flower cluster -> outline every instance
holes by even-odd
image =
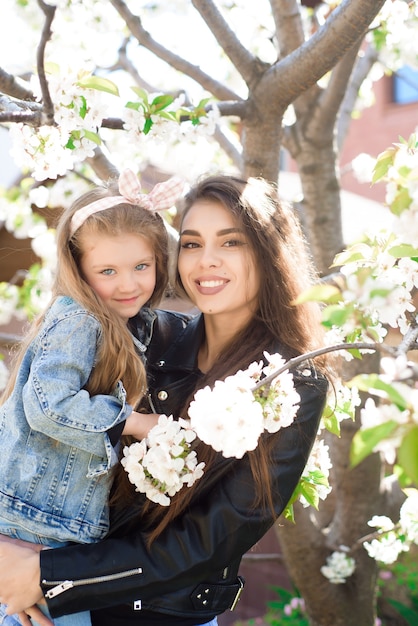
[[[344,546],[342,546],[342,551],[335,551],[327,558],[326,565],[322,566],[320,570],[324,577],[326,577],[332,584],[341,584],[345,583],[347,578],[352,575],[355,570],[355,561],[352,557],[348,556],[344,550]]]
[[[181,489],[183,485],[192,486],[194,482],[202,476],[204,463],[198,463],[196,454],[191,448],[190,444],[196,438],[196,433],[190,428],[185,420],[174,421],[172,416],[160,415],[157,425],[151,429],[147,438],[124,448],[121,462],[129,477],[130,482],[134,484],[137,491],[143,493],[152,501],[164,506],[169,505],[171,497]]]
[[[247,452],[255,449],[261,434],[266,430],[271,433],[277,432],[280,428],[289,426],[294,421],[300,398],[293,385],[293,375],[288,371],[283,372],[266,385],[262,386],[262,376],[268,376],[284,366],[285,360],[278,354],[271,355],[265,352],[265,357],[269,364],[265,366],[261,363],[252,363],[247,370],[238,372],[222,381],[216,381],[214,388],[206,387],[197,391],[188,411],[192,427],[200,439],[227,457],[241,458]]]
[[[197,455],[191,446],[196,437],[227,457],[241,458],[247,452],[255,449],[263,430],[273,433],[293,423],[300,398],[293,385],[293,375],[286,370],[266,385],[256,386],[263,375],[268,376],[286,364],[279,354],[271,355],[264,353],[269,364],[254,363],[247,369],[216,383],[213,388],[207,387],[197,391],[188,411],[190,420],[180,419],[176,421],[170,416],[161,415],[157,425],[150,430],[147,438],[124,448],[121,462],[136,490],[144,494],[151,500],[165,506],[170,504],[170,498],[185,485],[190,486],[203,475],[204,463],[198,463]]]
[[[368,522],[369,526],[376,528],[376,537],[369,542],[364,542],[364,546],[370,556],[378,561],[388,564],[395,562],[401,552],[408,551],[412,543],[418,545],[418,489],[411,489],[406,490],[407,497],[400,510],[400,518],[398,523],[394,524],[391,519],[386,516],[375,516]]]
[[[0,354],[0,394],[5,388],[7,383],[8,377],[8,373],[9,375],[8,369],[4,361],[3,356],[4,355]]]

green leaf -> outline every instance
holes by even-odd
[[[355,467],[368,456],[372,453],[376,445],[382,440],[391,435],[398,425],[396,421],[390,420],[371,428],[357,431],[353,438],[350,451],[350,459],[351,467]]]
[[[391,212],[398,216],[406,209],[410,206],[412,200],[407,189],[402,187],[399,192],[395,197],[393,201],[390,205]]]
[[[142,100],[148,105],[149,101],[148,100],[148,93],[143,89],[142,88],[133,86],[132,88],[131,86],[132,91]]]
[[[405,619],[409,626],[418,626],[418,612],[415,610],[410,608],[397,600],[389,599],[388,601],[398,612],[401,616]]]
[[[372,184],[375,183],[386,175],[393,162],[395,155],[397,151],[397,148],[393,146],[378,155],[374,169],[374,172],[372,178]]]
[[[84,136],[88,139],[92,141],[97,145],[101,145],[101,139],[99,135],[98,134],[88,130],[84,129],[83,132]]]
[[[331,285],[324,284],[322,285],[316,285],[305,291],[298,296],[293,302],[293,304],[299,304],[310,301],[314,301],[335,303],[341,301],[341,294],[340,290],[336,287]]]
[[[98,76],[94,76],[90,75],[92,76],[87,76],[79,80],[77,84],[81,87],[85,88],[94,89],[100,91],[106,92],[119,97],[119,91],[117,85],[110,80],[106,78]]]
[[[58,64],[50,61],[44,63],[45,71],[48,74],[52,74],[59,75],[60,71],[60,68]]]
[[[322,416],[322,420],[325,427],[330,433],[340,437],[341,432],[340,429],[340,424],[334,412],[332,415],[326,416]]]
[[[418,483],[418,426],[414,426],[404,437],[398,450],[397,460],[399,464],[405,472],[412,480],[414,483]]]
[[[145,121],[143,130],[144,134],[148,134],[153,124],[153,122],[151,118],[149,116]]]
[[[152,102],[151,105],[154,111],[157,112],[165,108],[171,104],[174,100],[173,96],[167,95],[159,95],[161,96],[156,96]]]
[[[72,136],[70,134],[70,136],[65,147],[70,150],[74,150],[75,148],[75,146],[74,141]]]
[[[388,250],[389,254],[397,258],[401,258],[406,257],[414,258],[418,257],[418,250],[412,246],[408,244],[403,244],[394,246]]]
[[[359,374],[345,384],[349,387],[355,386],[361,391],[372,393],[374,391],[384,392],[375,394],[376,395],[387,398],[397,406],[400,411],[404,410],[408,408],[408,404],[405,398],[391,385],[382,380],[377,374]]]
[[[315,507],[313,508],[318,509],[319,499],[318,493],[315,485],[306,482],[302,479],[300,483],[300,494],[304,496],[309,505]]]
[[[340,266],[360,260],[364,259],[369,257],[370,248],[367,244],[359,243],[336,255],[333,261],[332,266]]]
[[[288,503],[283,512],[283,516],[289,521],[295,524],[295,520],[293,503]]]
[[[343,326],[350,315],[351,311],[347,305],[343,307],[339,305],[332,305],[325,308],[322,313],[322,318],[323,322],[328,326]]]
[[[128,101],[125,105],[125,109],[126,108],[138,111],[140,107],[141,108],[142,108],[141,103]]]
[[[81,118],[84,119],[87,113],[87,108],[88,110],[86,98],[83,96],[81,96],[82,103],[83,103],[81,108],[80,106],[80,110],[79,113]]]

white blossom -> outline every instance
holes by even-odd
[[[328,480],[332,464],[329,452],[329,446],[325,444],[324,440],[317,437],[314,442],[313,447],[302,475],[303,478],[309,479],[310,475],[318,472]],[[318,496],[321,500],[325,500],[333,488],[329,485],[327,480],[326,484],[316,484],[316,491]],[[304,508],[310,505],[303,495],[299,497]]]
[[[381,403],[378,407],[372,398],[367,398],[364,406],[361,410],[361,421],[362,429],[366,429],[371,428],[392,420],[400,424],[404,424],[408,423],[409,415],[408,411],[402,411],[393,403],[389,404]],[[402,434],[395,434],[391,436],[379,441],[374,448],[374,452],[381,452],[388,464],[393,464],[396,459],[397,450],[402,440]]]
[[[400,527],[410,543],[414,543],[418,545],[418,489],[406,489],[407,497],[400,510]]]
[[[272,355],[264,353],[269,365],[262,367],[260,363],[252,363],[247,370],[238,372],[222,381],[216,381],[213,388],[207,387],[197,391],[188,411],[192,426],[200,439],[227,457],[241,458],[247,452],[255,449],[259,438],[264,430],[273,433],[293,423],[299,405],[300,397],[294,387],[292,373],[285,371],[275,378],[265,389],[262,387],[254,391],[253,387],[262,374],[268,376],[283,366],[286,361],[278,354]]]
[[[368,521],[368,525],[372,527],[378,528],[382,531],[385,532],[393,530],[395,526],[393,522],[389,517],[382,515],[375,515]]]
[[[1,392],[5,389],[9,376],[9,371],[4,361],[1,357],[1,354],[0,357],[0,392]]]
[[[266,389],[254,387],[260,377],[273,374],[286,364],[281,355],[264,353],[269,365],[264,366],[262,362],[253,362],[245,371],[241,370],[222,381],[216,381],[212,389],[208,386],[197,391],[188,409],[189,420],[174,420],[172,416],[161,415],[156,426],[151,429],[146,439],[124,448],[122,463],[137,491],[144,493],[150,499],[164,506],[170,505],[170,498],[185,485],[189,487],[203,475],[204,464],[198,462],[196,451],[191,449],[191,444],[196,437],[226,457],[242,458],[245,453],[255,449],[262,431],[277,432],[280,428],[289,426],[294,420],[300,398],[293,386],[293,376],[286,370],[274,379]]]
[[[172,497],[185,485],[189,487],[203,475],[204,463],[198,463],[196,453],[190,449],[190,444],[194,439],[196,435],[190,428],[188,423],[184,420],[175,421],[172,416],[160,415],[157,425],[150,430],[147,438],[124,448],[121,463],[128,475],[130,482],[135,485],[136,491],[143,493],[152,501],[164,506],[169,506]]]
[[[321,573],[333,584],[341,584],[345,583],[347,578],[353,574],[355,570],[355,560],[347,555],[345,552],[335,551],[326,559],[326,564],[320,568]]]
[[[401,541],[395,532],[388,532],[378,539],[374,539],[370,542],[364,542],[364,547],[371,558],[386,564],[390,564],[396,561],[400,553],[408,549],[406,545]]]
[[[47,230],[32,239],[31,246],[36,255],[44,261],[45,265],[54,270],[56,266],[57,256],[57,251],[55,233],[51,230]]]
[[[197,391],[188,411],[192,426],[201,440],[223,454],[226,457],[232,457],[241,458],[247,451],[254,450],[257,445],[259,437],[264,429],[263,413],[261,405],[256,401],[251,390],[253,382],[244,372],[240,371],[234,376],[227,377],[224,381],[216,381],[212,389],[208,386]]]
[[[0,326],[3,325],[9,324],[13,317],[16,313],[16,309],[19,301],[19,291],[17,286],[7,283],[0,283]]]

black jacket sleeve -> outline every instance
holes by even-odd
[[[186,588],[207,580],[217,580],[230,564],[238,561],[264,535],[284,509],[294,490],[302,473],[315,438],[327,391],[327,381],[321,377],[301,377],[295,379],[296,387],[301,397],[297,418],[293,424],[273,435],[277,439],[271,465],[276,513],[274,518],[269,511],[254,508],[254,486],[247,458],[225,462],[205,489],[191,505],[187,513],[178,518],[155,540],[150,549],[146,546],[145,537],[140,528],[121,538],[110,538],[95,544],[70,546],[41,552],[41,584],[47,596],[49,609],[53,617],[78,611],[105,607],[141,599],[143,603]]]

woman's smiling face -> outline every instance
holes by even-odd
[[[212,315],[223,314],[233,314],[234,322],[245,324],[251,319],[257,307],[260,279],[253,252],[244,232],[233,215],[220,202],[208,200],[198,200],[191,207],[184,218],[180,235],[180,250],[178,267],[183,286],[193,303],[204,313]]]

